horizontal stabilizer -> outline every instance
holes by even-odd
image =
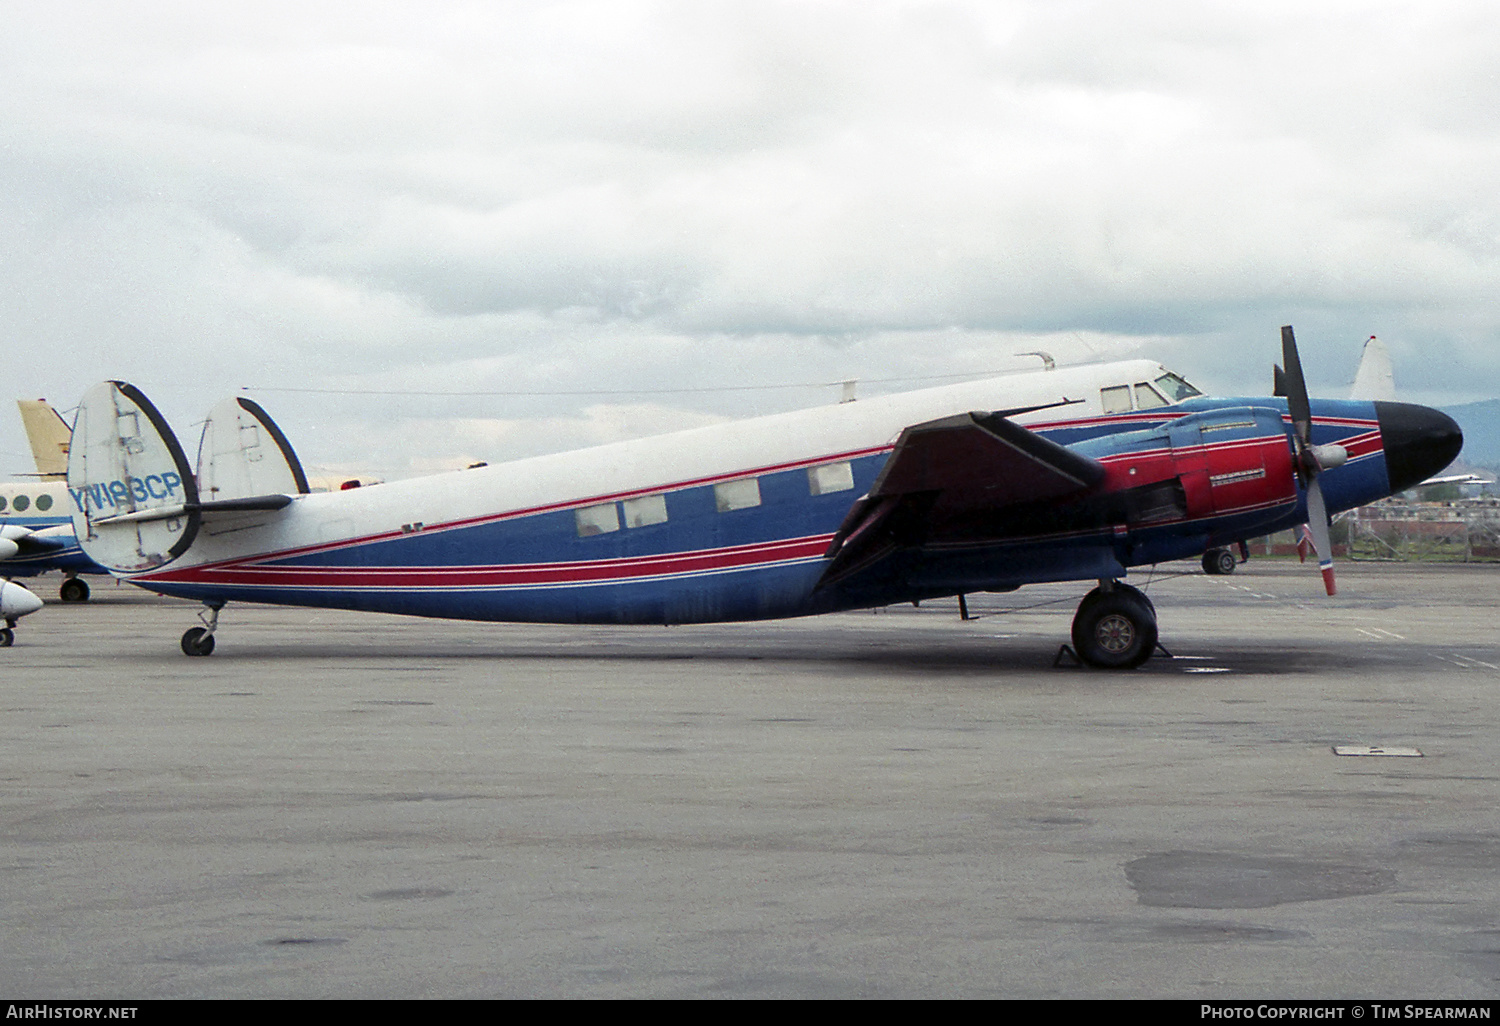
[[[294,496],[282,494],[271,495],[167,506],[97,518],[93,522],[95,527],[127,523],[140,523],[177,518],[193,513],[209,519],[217,514],[223,514],[282,510],[294,501]]]

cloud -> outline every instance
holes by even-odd
[[[1209,386],[1242,393],[1262,389],[1280,323],[1297,322],[1314,385],[1343,386],[1369,333],[1388,339],[1400,388],[1433,401],[1488,397],[1500,361],[1497,73],[1500,15],[1478,4],[891,2],[257,5],[253,10],[175,3],[22,7],[0,44],[0,337],[10,357],[0,375],[11,394],[75,396],[98,377],[131,377],[185,423],[240,386],[449,391],[500,384],[552,394],[507,398],[518,420],[576,425],[540,436],[586,441],[590,414],[600,388],[707,388],[984,370],[1016,351],[1060,344],[1080,357],[1150,348]],[[485,449],[520,455],[519,433],[486,434],[490,410],[467,410],[440,431],[418,397],[364,398],[270,392],[289,418],[329,432],[329,451],[441,466]],[[685,417],[742,414],[825,399],[817,389],[644,395]],[[377,448],[367,439],[416,418]]]

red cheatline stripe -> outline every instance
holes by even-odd
[[[821,557],[832,535],[826,535],[723,549],[609,560],[484,566],[386,567],[227,565],[189,567],[145,575],[136,579],[165,583],[224,584],[288,587],[512,587],[601,582],[624,583],[632,580],[747,569]]]

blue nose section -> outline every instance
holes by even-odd
[[[1462,431],[1453,419],[1440,411],[1416,404],[1376,401],[1375,407],[1383,442],[1385,458],[1391,493],[1400,492],[1419,484],[1447,466],[1456,458],[1463,445]]]

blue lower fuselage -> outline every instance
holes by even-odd
[[[1162,515],[1130,523],[1105,523],[1086,509],[1032,510],[991,536],[914,545],[891,556],[880,572],[846,581],[825,582],[829,545],[857,497],[868,493],[890,455],[890,447],[682,483],[663,482],[654,492],[662,501],[642,515],[639,491],[447,524],[409,525],[409,531],[187,567],[168,566],[133,579],[153,591],[214,602],[253,601],[489,621],[588,623],[683,623],[779,618],[1046,582],[1121,577],[1132,567],[1200,555],[1206,548],[1293,527],[1306,521],[1305,494],[1294,480],[1279,482],[1280,499],[1200,515]],[[1330,513],[1367,503],[1390,493],[1376,410],[1368,401],[1316,401],[1313,443],[1346,443],[1350,461],[1320,477]],[[1193,414],[1255,407],[1285,415],[1283,400],[1197,398],[1166,409],[1032,425],[1037,433],[1093,457],[1118,461],[1155,444],[1152,435]],[[757,481],[759,502],[736,508],[719,487],[750,475]],[[849,471],[820,475],[815,468],[846,462]]]

